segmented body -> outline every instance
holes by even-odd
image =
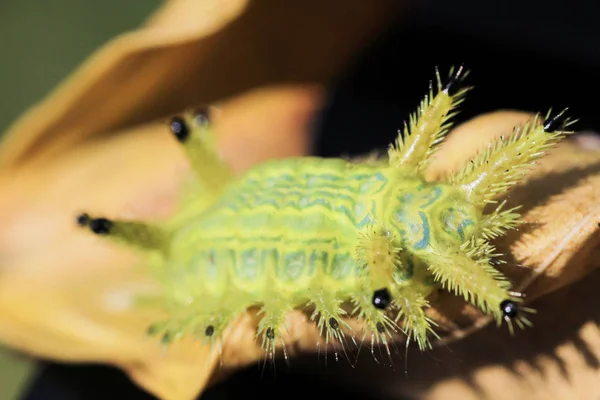
[[[236,316],[255,306],[261,310],[257,333],[265,350],[272,354],[286,315],[291,309],[315,308],[312,317],[326,339],[342,343],[346,334],[356,335],[343,320],[350,314],[362,321],[373,342],[387,344],[393,333],[401,330],[422,349],[429,347],[435,323],[425,315],[431,290],[445,287],[501,321],[515,322],[520,326],[527,323],[518,295],[510,290],[510,284],[490,260],[497,255],[491,241],[517,225],[519,214],[500,205],[490,213],[484,213],[485,206],[494,202],[494,197],[514,185],[529,165],[569,132],[563,130],[570,122],[560,122],[559,115],[541,122],[537,117],[505,140],[503,136],[458,171],[434,182],[423,178],[428,161],[449,128],[453,109],[460,103],[467,89],[456,90],[464,76],[460,68],[443,88],[438,75],[438,94],[429,93],[385,158],[363,162],[307,157],[270,161],[254,167],[241,177],[234,177],[211,146],[205,116],[187,120],[177,117],[171,121],[171,130],[184,145],[197,176],[196,190],[170,222],[158,225],[80,216],[79,223],[95,232],[161,255],[159,266],[154,271],[164,290],[159,297],[170,318],[152,326],[151,333],[161,333],[166,343],[186,333],[216,339]]]
[[[391,170],[375,165],[356,164],[339,159],[323,159],[306,157],[271,161],[249,171],[240,181],[235,183],[207,210],[174,235],[171,262],[179,264],[194,264],[207,292],[219,297],[233,291],[246,293],[252,303],[263,304],[271,289],[279,295],[288,297],[293,307],[306,304],[322,286],[329,286],[328,291],[346,299],[359,290],[362,265],[355,258],[360,231],[367,230],[379,221],[386,221],[391,232],[397,233],[398,244],[404,249],[407,266],[396,274],[397,283],[412,278],[414,267],[433,241],[452,241],[459,245],[469,237],[469,230],[477,220],[476,210],[462,198],[463,206],[458,203],[460,195],[452,186],[426,182],[415,176],[400,177]]]
[[[218,286],[220,293],[235,290],[247,292],[256,303],[263,303],[269,288],[291,299],[294,307],[311,298],[309,291],[321,285],[329,285],[340,293],[351,292],[356,283],[357,269],[353,256],[357,230],[367,225],[377,211],[378,201],[370,197],[385,190],[386,178],[374,168],[366,167],[351,168],[343,160],[321,160],[306,158],[272,161],[252,170],[232,186],[191,225],[183,229],[175,235],[173,243],[174,254],[190,254],[189,247],[195,247],[197,254],[202,254],[205,259],[214,259],[219,271],[206,285],[215,289],[213,279],[223,281]]]

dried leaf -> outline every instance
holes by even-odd
[[[140,29],[115,38],[94,54],[47,98],[16,121],[6,133],[0,152],[0,168],[12,167],[44,158],[52,160],[70,147],[82,141],[167,116],[187,107],[212,103],[261,86],[289,83],[326,83],[347,64],[365,44],[386,27],[403,7],[405,1],[387,0],[375,2],[356,2],[307,0],[296,4],[274,0],[236,0],[218,1],[170,0]]]

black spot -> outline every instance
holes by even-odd
[[[385,331],[385,327],[383,323],[381,322],[377,322],[376,325],[377,331],[380,333],[384,333]]]
[[[110,233],[113,223],[109,220],[105,218],[98,218],[90,221],[89,225],[91,230],[95,233],[100,235],[104,235]]]
[[[518,306],[514,301],[510,300],[505,300],[500,303],[500,308],[504,316],[510,319],[511,319],[515,318],[518,314]]]
[[[456,94],[458,87],[459,87],[458,82],[455,78],[456,77],[452,77],[448,82],[444,88],[443,90],[450,96],[452,96]]]
[[[172,342],[174,337],[174,335],[168,332],[166,333],[164,333],[161,339],[161,341],[163,344],[167,344]]]
[[[180,117],[175,117],[171,119],[169,127],[171,131],[179,142],[184,142],[189,136],[190,132],[188,127],[185,121]]]
[[[329,320],[329,326],[333,329],[337,329],[339,328],[339,324],[337,320],[335,318],[331,317]]]
[[[207,337],[211,337],[214,333],[215,330],[213,325],[208,325],[205,330],[205,334]]]
[[[443,89],[443,91],[447,93],[449,96],[453,96],[457,93],[460,88],[463,78],[462,74],[463,70],[463,66],[461,66],[457,71],[449,80]]]
[[[391,302],[391,296],[388,290],[384,288],[376,291],[375,292],[373,296],[372,303],[375,307],[382,310],[388,307]]]
[[[195,111],[194,116],[194,121],[197,126],[205,126],[209,125],[210,121],[209,113],[207,109],[199,109]]]
[[[553,133],[563,125],[564,121],[563,117],[566,112],[569,108],[565,108],[559,113],[555,116],[554,117],[550,117],[546,120],[544,122],[544,131],[549,133]]]
[[[274,340],[275,338],[275,332],[273,328],[269,327],[270,328],[267,328],[265,333],[266,337],[270,340]]]
[[[158,327],[155,325],[150,325],[147,329],[146,331],[147,335],[154,335],[158,333]]]
[[[86,226],[90,220],[90,218],[88,214],[86,213],[80,213],[82,214],[78,215],[76,220],[78,225],[82,226]]]

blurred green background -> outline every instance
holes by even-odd
[[[95,1],[73,0],[1,0],[0,5],[0,51],[3,56],[0,65],[0,133],[4,131],[20,114],[45,96],[62,80],[93,52],[114,36],[136,28],[163,2],[158,0],[111,0]],[[0,348],[0,400],[17,400],[34,369],[35,363],[24,357]]]

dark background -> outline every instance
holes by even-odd
[[[513,109],[545,112],[551,107],[556,110],[569,106],[571,115],[581,119],[576,129],[598,130],[600,123],[597,107],[599,62],[600,25],[596,19],[600,12],[600,3],[591,1],[572,2],[562,1],[466,1],[428,0],[402,17],[387,33],[369,46],[336,82],[332,82],[329,103],[323,112],[316,127],[318,136],[317,151],[319,155],[359,154],[374,148],[388,146],[410,111],[414,111],[433,77],[436,64],[443,74],[450,66],[463,64],[472,71],[467,83],[476,87],[468,97],[458,118],[459,122],[484,112],[500,109]],[[37,375],[30,383],[22,400],[63,399],[100,399],[117,394],[129,399],[148,399],[153,398],[133,386],[121,372],[110,368],[90,366],[67,366],[47,364],[39,368]],[[327,384],[322,374],[307,376],[307,371],[297,372],[284,366],[278,367],[276,378],[269,373],[261,377],[260,369],[254,366],[238,373],[229,380],[208,390],[201,399],[255,397],[263,400],[289,395],[291,390],[297,396],[314,396],[370,399],[365,393],[345,393],[343,388]],[[315,371],[324,372],[315,359]]]
[[[434,67],[438,66],[442,75],[453,65],[463,64],[471,71],[466,84],[476,86],[469,94],[456,121],[461,122],[481,113],[502,109],[512,109],[545,113],[550,108],[558,111],[567,106],[572,116],[581,120],[575,128],[595,130],[600,124],[596,94],[600,88],[598,81],[600,57],[600,27],[592,18],[600,14],[600,3],[588,1],[578,2],[576,6],[566,1],[439,1],[429,0],[403,17],[387,34],[369,47],[333,88],[331,102],[319,127],[320,141],[318,149],[321,154],[329,156],[342,152],[359,153],[373,146],[386,147],[394,137],[407,115],[415,110],[434,75]]]

